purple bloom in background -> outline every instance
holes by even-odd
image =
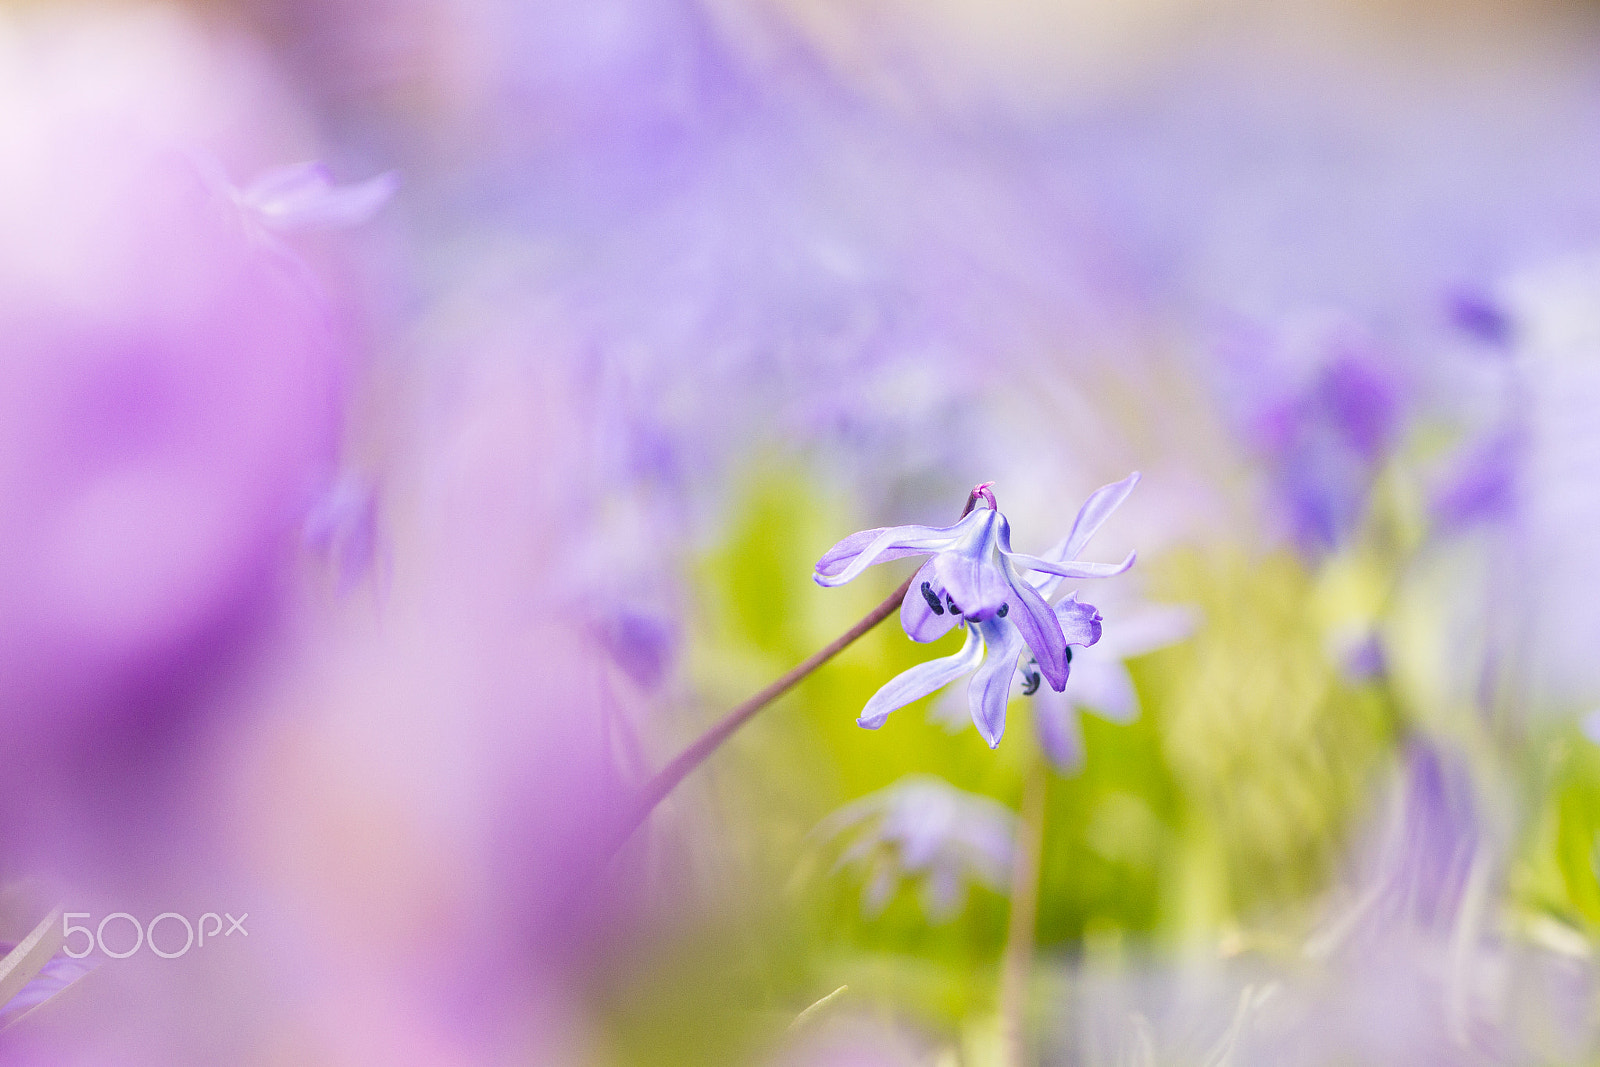
[[[1467,445],[1434,490],[1431,510],[1440,527],[1447,532],[1459,531],[1476,523],[1505,516],[1514,512],[1517,502],[1517,471],[1523,459],[1524,445],[1520,434],[1511,430],[1487,434],[1486,439]]]
[[[12,753],[29,768],[2,779],[0,819],[36,823],[66,798],[96,792],[182,748],[205,711],[227,706],[230,684],[280,620],[295,532],[334,466],[352,346],[337,309],[303,264],[259,235],[195,160],[248,158],[274,149],[251,139],[273,125],[282,106],[253,78],[232,70],[249,52],[213,49],[174,19],[127,17],[103,25],[65,15],[47,29],[0,36],[0,111],[6,115],[0,185],[0,360],[7,383],[0,396],[0,681],[8,697],[0,717]],[[99,797],[95,810],[132,817],[146,805]],[[103,820],[55,813],[81,831]],[[60,784],[46,788],[41,779],[70,767]]]
[[[1503,303],[1484,291],[1474,288],[1458,287],[1448,293],[1445,302],[1447,315],[1451,323],[1467,334],[1498,350],[1508,350],[1515,341],[1515,322]]]
[[[635,606],[620,606],[596,622],[595,629],[601,643],[617,665],[634,683],[647,690],[657,688],[666,677],[676,656],[681,634],[677,622],[663,612]]]
[[[863,909],[873,917],[884,910],[902,878],[923,878],[923,907],[935,922],[952,918],[962,907],[968,882],[975,881],[996,891],[1005,890],[1011,864],[1016,817],[1007,809],[989,798],[961,790],[935,775],[911,775],[886,788],[845,805],[827,817],[813,832],[830,839],[857,830],[834,867],[864,867],[869,875],[863,891]]]
[[[1138,696],[1124,661],[1185,639],[1196,626],[1196,613],[1186,608],[1140,607],[1115,620],[1098,643],[1074,656],[1071,677],[1064,691],[1057,692],[1024,683],[1042,750],[1058,772],[1069,775],[1082,768],[1084,747],[1078,716],[1084,709],[1114,723],[1131,723],[1140,713]]]
[[[1337,318],[1287,319],[1275,329],[1241,329],[1226,347],[1223,358],[1230,371],[1231,400],[1249,436],[1268,463],[1274,492],[1292,537],[1304,552],[1318,554],[1339,548],[1356,530],[1363,517],[1376,473],[1399,434],[1404,406],[1402,383],[1393,366],[1393,358],[1350,323]]]
[[[1435,742],[1417,736],[1406,745],[1400,787],[1377,845],[1360,903],[1352,911],[1375,938],[1383,938],[1399,927],[1447,939],[1456,928],[1474,865],[1484,862],[1488,845],[1472,778],[1462,758]]]

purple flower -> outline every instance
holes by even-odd
[[[1030,702],[1040,746],[1054,767],[1061,773],[1074,773],[1082,767],[1084,754],[1079,712],[1086,709],[1113,723],[1130,723],[1140,715],[1138,696],[1124,661],[1180,641],[1193,631],[1196,613],[1188,609],[1147,607],[1136,610],[1105,633],[1105,637],[1091,650],[1074,658],[1071,681],[1064,691],[1055,692],[1023,683]]]
[[[986,743],[992,748],[997,747],[1004,731],[1006,711],[1014,678],[1021,669],[1031,693],[1041,681],[1037,658],[1030,656],[1023,662],[1028,646],[1020,629],[1007,617],[996,616],[984,621],[969,624],[966,642],[957,654],[919,664],[894,678],[875,693],[858,718],[858,724],[871,730],[881,727],[890,713],[942,688],[967,674],[974,674],[967,691],[971,718]],[[1069,597],[1050,609],[1054,621],[1064,634],[1064,661],[1071,663],[1070,645],[1090,646],[1101,638],[1101,618],[1093,606],[1080,603]]]
[[[1299,548],[1313,557],[1340,547],[1359,529],[1379,469],[1402,431],[1409,394],[1391,351],[1377,343],[1356,323],[1341,315],[1294,314],[1269,327],[1240,326],[1221,352],[1223,365],[1231,369],[1228,389],[1242,427],[1267,464],[1279,509]]]
[[[646,690],[658,688],[667,676],[677,654],[680,637],[677,625],[668,615],[654,609],[624,605],[609,612],[594,625],[601,644],[621,670],[636,684]]]
[[[953,917],[963,904],[967,882],[974,881],[1003,892],[1012,860],[1015,818],[1010,811],[989,798],[966,792],[933,775],[910,775],[884,789],[843,806],[818,825],[816,833],[831,839],[858,827],[859,831],[842,853],[834,867],[855,866],[869,868],[868,879],[863,892],[863,909],[871,916],[882,912],[902,878],[923,877],[923,902],[928,915],[936,921]]]
[[[902,622],[912,639],[928,642],[946,634],[958,621],[968,624],[967,640],[958,654],[922,663],[897,676],[875,693],[857,720],[868,729],[879,728],[891,712],[930,694],[969,673],[976,672],[967,690],[971,718],[986,743],[996,748],[1004,732],[1006,708],[1015,676],[1021,671],[1027,693],[1035,692],[1043,679],[1057,692],[1065,687],[1072,660],[1071,646],[1088,647],[1101,639],[1101,619],[1096,609],[1069,596],[1053,608],[1046,606],[1065,576],[1098,576],[1119,573],[1133,563],[1133,553],[1120,565],[1076,563],[1076,557],[1138,482],[1138,473],[1095,491],[1080,510],[1067,537],[1039,558],[1009,551],[1009,532],[1001,516],[996,555],[1008,586],[1026,591],[1017,598],[1029,611],[997,610],[980,620],[951,598],[947,583],[941,586],[940,555],[928,561],[914,578],[901,611]],[[866,532],[843,542],[819,563],[819,572],[850,542],[873,538],[851,566],[856,568],[874,545],[911,527]],[[1041,605],[1049,623],[1041,624],[1031,605]],[[1040,656],[1041,648],[1056,655]]]
[[[1077,555],[1139,480],[1136,472],[1122,481],[1098,489],[1081,508],[1069,535],[1042,558],[1011,551],[1009,523],[997,509],[987,483],[973,491],[989,505],[974,509],[953,526],[941,528],[915,525],[875,529],[856,533],[839,542],[818,561],[814,580],[829,588],[847,583],[873,564],[908,556],[927,555],[931,557],[916,574],[902,604],[901,617],[905,632],[920,643],[936,640],[960,622],[979,624],[995,619],[1009,620],[983,631],[989,643],[1005,648],[1018,638],[1031,649],[1047,682],[1058,691],[1065,685],[1070,664],[1069,643],[1085,643],[1082,612],[1069,613],[1078,624],[1075,641],[1064,631],[1062,620],[1024,575],[1035,570],[1059,577],[1088,578],[1109,577],[1126,571],[1136,559],[1132,552],[1119,564],[1077,563]],[[982,657],[983,639],[970,636],[965,650],[925,676],[944,679],[918,695],[927,694],[974,668]],[[882,710],[883,715],[917,696]]]
[[[1526,458],[1527,443],[1515,429],[1504,429],[1487,434],[1483,439],[1464,448],[1434,490],[1431,510],[1441,529],[1447,532],[1458,532],[1478,523],[1514,514],[1518,505],[1518,473]]]

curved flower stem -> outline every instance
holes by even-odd
[[[846,632],[728,713],[660,771],[646,784],[627,811],[619,829],[616,846],[620,847],[646,819],[653,810],[681,781],[698,767],[750,718],[898,610],[911,585],[912,578],[908,577],[894,592]]]
[[[1045,813],[1046,770],[1043,760],[1035,753],[1027,772],[1017,828],[1011,886],[1011,912],[1001,963],[999,1004],[1005,1067],[1024,1067],[1028,1060],[1027,1006],[1035,937]]]
[[[910,589],[912,577],[908,577],[897,589],[848,631],[732,710],[652,778],[642,789],[619,823],[611,851],[618,849],[627,841],[660,802],[746,722],[762,709],[895,612]],[[990,483],[981,483],[970,492],[960,518],[965,518],[981,498],[995,506]]]

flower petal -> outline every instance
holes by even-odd
[[[933,560],[928,560],[916,573],[902,603],[900,614],[903,629],[912,640],[924,643],[934,641],[946,635],[962,618],[944,606],[944,587],[937,577]],[[928,586],[928,593],[923,592],[923,586]]]
[[[1192,634],[1200,622],[1200,614],[1196,608],[1185,606],[1142,608],[1124,618],[1120,614],[1114,621],[1106,650],[1119,660],[1136,657],[1183,640]]]
[[[1053,610],[1059,622],[1064,638],[1064,644],[1086,647],[1096,644],[1101,639],[1103,619],[1094,606],[1082,603],[1069,596],[1057,604]]]
[[[919,664],[890,680],[870,699],[857,720],[858,724],[869,729],[879,729],[891,712],[932,693],[973,670],[984,658],[984,643],[975,626],[969,630],[965,645],[957,654]]]
[[[1021,579],[1007,561],[1002,566],[1009,580],[1011,595],[1009,602],[1011,606],[1005,621],[1018,632],[1020,637],[1033,652],[1043,676],[1056,691],[1065,685],[1068,673],[1068,663],[1065,650],[1068,643],[1057,615],[1031,585]]]
[[[940,551],[954,544],[960,537],[958,523],[956,527],[938,528],[916,525],[882,528],[859,532],[843,539],[822,556],[815,568],[814,580],[820,585],[831,587],[847,583],[873,564],[903,557]]]
[[[1111,564],[1073,561],[1059,562],[1015,552],[1008,557],[1019,571],[1041,571],[1058,576],[1077,579],[1110,577],[1121,574],[1131,568],[1136,560],[1136,552],[1132,552],[1119,564]]]
[[[933,558],[934,569],[946,591],[969,621],[983,621],[993,616],[1006,602],[1010,589],[1001,571],[1001,556],[997,548],[999,525],[997,512],[979,508],[973,515],[982,517],[981,522],[965,533],[959,542]]]
[[[1066,775],[1074,774],[1081,770],[1085,760],[1085,747],[1077,709],[1066,695],[1046,691],[1038,694],[1031,700],[1037,738],[1041,749],[1057,772]]]
[[[1092,493],[1078,512],[1074,524],[1067,537],[1046,556],[1058,560],[1075,560],[1096,532],[1127,497],[1142,477],[1137,470],[1121,481],[1104,486]]]
[[[1104,655],[1097,650],[1084,658],[1084,662],[1074,671],[1071,694],[1076,704],[1113,723],[1126,724],[1138,719],[1140,711],[1138,696],[1129,673],[1121,661]]]
[[[949,861],[932,866],[925,879],[922,890],[923,908],[933,923],[942,923],[954,918],[963,908],[966,897],[966,887],[960,868],[954,863]]]
[[[885,860],[874,867],[863,886],[861,907],[864,915],[869,918],[876,918],[885,910],[895,894],[899,883],[899,877],[892,863]]]
[[[1022,636],[1018,629],[1004,620],[991,620],[972,627],[981,632],[988,649],[987,657],[974,676],[968,688],[969,703],[974,723],[986,743],[992,748],[997,747],[1004,731],[1006,707],[1010,695],[1011,681],[1024,646]]]

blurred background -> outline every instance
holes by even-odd
[[[1600,1063],[1600,555],[1600,8],[1574,0],[987,0],[279,0],[88,4],[4,1],[0,23],[0,942],[0,1061],[10,1064],[963,1066]],[[972,484],[991,480],[1021,552],[1061,540],[1088,493],[1137,469],[1144,479],[1088,551],[1137,566],[1077,591],[1104,616],[1103,642],[1081,651],[1053,720],[1018,694],[998,749],[967,726],[963,682],[865,732],[854,720],[878,686],[961,642],[914,645],[891,619],[747,725],[612,855],[614,830],[642,783],[727,709],[846,629],[915,568],[893,562],[838,590],[809,580],[828,546],[865,527],[954,522]]]

